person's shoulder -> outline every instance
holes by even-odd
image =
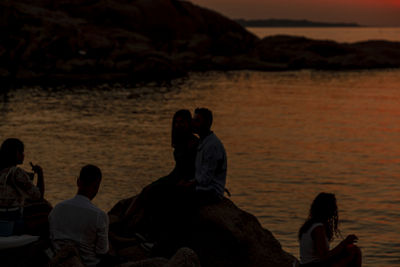
[[[93,210],[96,212],[97,216],[97,221],[100,225],[105,226],[103,225],[108,225],[109,221],[109,218],[107,213],[101,209],[96,206],[95,205]]]
[[[99,213],[100,215],[103,219],[108,221],[109,219],[108,214],[104,211],[100,209],[99,208]]]
[[[13,177],[14,177],[15,181],[19,182],[20,183],[24,183],[31,182],[30,176],[29,176],[28,172],[27,172],[23,169],[19,167],[11,167],[13,168],[9,169],[10,172]]]
[[[87,203],[89,204],[90,209],[94,211],[101,216],[106,216],[108,215],[104,212],[106,211],[104,211],[91,202]]]
[[[216,135],[215,134],[215,133],[210,134],[212,135],[212,140],[211,142],[213,146],[219,149],[225,150],[224,146],[220,138]]]
[[[50,213],[50,217],[57,216],[57,214],[64,213],[66,207],[70,206],[71,199],[67,199],[59,202],[54,206]]]
[[[325,234],[325,229],[323,224],[321,223],[315,223],[310,227],[309,231],[312,235],[319,234]]]
[[[63,206],[71,204],[74,200],[74,198],[69,198],[71,199],[66,199],[59,202],[55,205],[53,209],[59,208]]]
[[[12,167],[15,169],[13,170],[16,175],[23,176],[28,176],[28,173],[23,169],[19,167]]]

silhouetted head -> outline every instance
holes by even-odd
[[[176,144],[177,144],[187,139],[192,133],[192,116],[189,110],[183,109],[176,112],[173,117],[172,123],[171,140],[171,144],[174,148]]]
[[[0,151],[0,169],[9,168],[7,167],[15,166],[19,164],[22,164],[24,160],[24,146],[23,142],[18,139],[14,138],[9,138],[4,141],[1,146]]]
[[[102,177],[102,175],[101,171],[97,166],[91,165],[86,165],[81,169],[80,174],[77,180],[78,190],[78,194],[84,195],[88,197],[89,199],[93,199],[96,195],[98,192],[100,185]]]
[[[211,126],[213,121],[213,117],[212,113],[209,109],[205,108],[196,108],[194,113],[193,124],[193,128],[194,132],[199,134],[200,136],[204,134],[206,134],[211,130]]]
[[[301,234],[305,232],[315,223],[323,223],[325,227],[326,234],[329,241],[332,241],[334,236],[339,236],[338,223],[338,210],[335,195],[330,193],[320,193],[314,200],[311,206],[308,219],[300,229],[299,234],[299,239],[301,238]]]

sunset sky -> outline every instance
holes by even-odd
[[[400,0],[190,0],[195,4],[215,10],[231,18],[254,18],[252,19],[270,18],[306,19],[315,21],[332,22],[355,22],[363,25],[374,26],[400,26]]]

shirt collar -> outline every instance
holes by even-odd
[[[92,202],[91,201],[87,196],[86,196],[79,194],[78,193],[75,197],[75,199],[86,201]]]

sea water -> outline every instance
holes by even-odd
[[[285,250],[298,257],[297,231],[307,217],[310,204],[318,192],[331,192],[337,195],[342,234],[357,234],[363,253],[364,266],[400,266],[400,70],[329,72],[304,70],[289,72],[261,72],[245,71],[192,74],[187,78],[176,80],[167,85],[150,84],[137,87],[105,84],[94,88],[81,86],[56,88],[24,87],[2,94],[0,100],[0,135],[2,140],[8,137],[19,137],[25,144],[25,162],[22,167],[29,170],[29,161],[43,166],[46,184],[46,197],[53,205],[76,194],[76,178],[82,165],[90,163],[95,164],[102,169],[104,177],[100,191],[94,201],[98,206],[107,211],[120,200],[139,193],[143,186],[170,172],[174,166],[170,141],[171,119],[175,111],[184,108],[192,110],[197,107],[209,107],[214,113],[213,130],[225,145],[228,157],[227,187],[232,193],[231,200],[241,208],[255,215],[264,227],[269,229],[280,242]]]

